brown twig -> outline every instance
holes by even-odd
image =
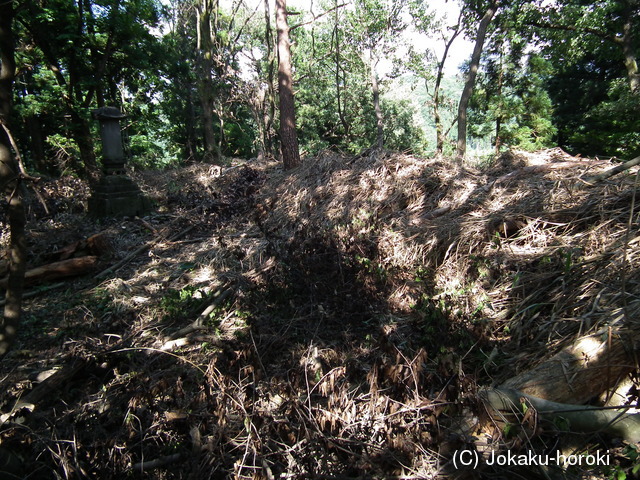
[[[182,455],[183,454],[178,453],[166,456],[157,458],[152,460],[137,462],[132,465],[131,470],[135,473],[143,473],[146,471],[158,468],[169,464],[174,463],[181,459]]]
[[[40,177],[35,177],[27,174],[18,145],[13,136],[5,121],[0,118],[0,124],[4,130],[8,137],[12,147],[14,150],[16,159],[20,173],[19,175],[21,179],[27,180],[34,184],[40,181]],[[43,206],[47,215],[50,213],[46,202],[38,190],[34,187],[32,187],[35,194],[38,199]]]

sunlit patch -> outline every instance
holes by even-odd
[[[213,268],[209,266],[205,266],[200,268],[199,268],[193,277],[193,281],[196,283],[203,283],[211,281],[215,278],[215,272]]]

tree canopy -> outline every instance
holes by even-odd
[[[560,3],[520,1],[503,3],[464,0],[459,18],[446,18],[426,0],[413,0],[408,3],[373,0],[330,0],[288,5],[297,136],[303,156],[330,147],[353,153],[374,146],[425,154],[442,151],[456,140],[452,126],[468,114],[468,125],[459,125],[458,140],[479,139],[497,151],[512,145],[530,150],[556,144],[576,154],[631,157],[640,150],[637,52],[639,48],[637,0],[603,1],[596,4],[573,0]],[[70,172],[89,177],[97,170],[100,159],[91,110],[107,105],[117,106],[128,115],[125,132],[133,165],[153,168],[189,161],[224,162],[224,158],[279,155],[280,129],[276,67],[275,5],[265,2],[202,0],[31,0],[16,3],[15,16],[17,74],[14,95],[13,129],[29,170],[52,174]],[[457,75],[445,74],[446,58],[463,36],[474,43],[481,27],[487,28],[476,66],[464,67]],[[424,42],[425,35],[446,47],[440,59]],[[466,80],[470,96],[459,96]],[[470,70],[479,76],[469,83]]]

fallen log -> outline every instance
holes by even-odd
[[[80,275],[88,273],[96,267],[99,258],[95,256],[84,256],[86,257],[73,258],[38,267],[30,270],[25,273],[25,286],[32,285],[46,281]],[[6,289],[8,280],[8,276],[0,280],[0,289]]]
[[[636,368],[634,353],[637,340],[631,331],[613,335],[603,332],[581,338],[572,345],[564,349],[539,365],[508,380],[500,388],[517,390],[525,394],[559,403],[584,404],[592,398],[615,387],[618,382]]]
[[[512,389],[499,388],[482,390],[479,395],[492,418],[498,422],[512,422],[511,415],[523,413],[523,403],[528,408],[534,408],[539,417],[552,422],[557,419],[562,419],[562,424],[567,424],[570,431],[576,433],[602,433],[620,438],[631,443],[640,442],[640,414],[628,414],[629,407],[624,407],[609,409],[600,407],[557,403],[538,398]]]
[[[587,177],[582,177],[579,179],[584,182],[586,187],[594,186],[596,184],[604,180],[635,166],[640,164],[640,156],[635,158],[622,164],[618,165],[599,174],[593,176]]]
[[[61,391],[68,387],[70,382],[81,372],[90,366],[93,361],[82,359],[73,359],[70,363],[42,382],[38,385],[30,392],[21,398],[17,400],[10,413],[0,414],[0,426],[11,419],[15,415],[25,408],[30,411],[33,412],[44,399],[51,398],[58,396]]]
[[[66,260],[73,257],[92,256],[102,256],[112,253],[112,246],[106,233],[102,232],[91,236],[68,245],[54,254],[58,260]]]

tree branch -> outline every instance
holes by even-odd
[[[640,156],[639,156],[631,160],[622,164],[618,165],[599,174],[593,176],[587,177],[581,177],[581,180],[586,183],[584,184],[588,187],[592,186],[597,183],[608,178],[624,171],[632,167],[640,164]]]
[[[575,25],[569,25],[555,24],[532,21],[527,23],[527,25],[543,29],[551,30],[570,31],[590,34],[619,45],[623,43],[623,39],[614,35],[591,28],[579,27]]]
[[[326,11],[318,15],[314,15],[312,20],[298,24],[295,25],[290,27],[290,31],[302,26],[307,25],[313,23],[322,17],[338,9],[347,5],[347,3],[343,3],[338,5],[337,5]],[[289,12],[288,15],[292,15]]]

